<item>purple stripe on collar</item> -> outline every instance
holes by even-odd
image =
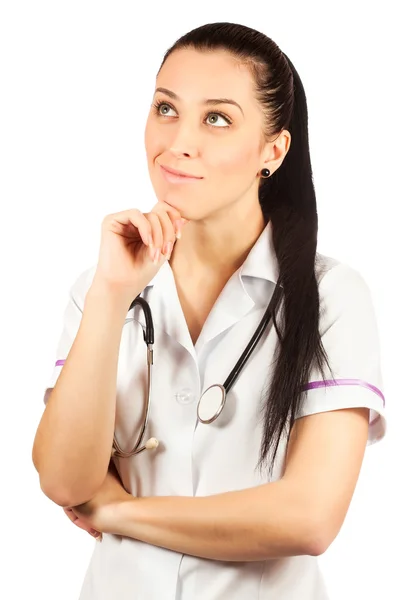
[[[65,364],[65,360],[57,360],[55,364],[55,366],[61,366]]]
[[[377,394],[381,398],[383,402],[383,406],[385,406],[385,398],[383,394],[377,387],[362,380],[356,379],[340,379],[336,380],[318,381],[311,382],[304,387],[304,391],[318,388],[339,385],[353,385],[365,387],[370,390]]]

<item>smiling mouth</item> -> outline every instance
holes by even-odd
[[[163,177],[168,181],[172,183],[193,182],[202,180],[204,178],[183,174],[178,172],[178,173],[160,164],[160,167]]]

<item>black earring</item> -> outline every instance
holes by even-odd
[[[264,178],[268,178],[270,174],[270,170],[267,168],[263,168],[261,171],[261,177]]]

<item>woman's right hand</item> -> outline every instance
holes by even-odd
[[[188,221],[182,218],[178,210],[165,203],[158,202],[149,213],[143,213],[136,209],[131,209],[108,215],[104,219],[102,223],[100,250],[94,280],[102,283],[117,293],[123,294],[130,298],[142,291],[155,275],[164,263],[170,257],[177,238],[182,228]]]

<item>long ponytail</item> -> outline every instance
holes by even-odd
[[[254,77],[257,98],[266,115],[264,137],[267,142],[286,128],[291,134],[291,145],[280,167],[269,178],[261,180],[259,191],[260,204],[266,221],[272,220],[273,242],[279,266],[279,278],[277,284],[283,286],[283,306],[275,308],[273,320],[279,339],[276,352],[274,372],[261,409],[263,421],[263,434],[258,467],[269,465],[269,471],[272,472],[280,439],[285,429],[291,429],[312,369],[315,365],[324,379],[323,364],[328,362],[319,331],[320,302],[316,272],[316,254],[318,221],[308,139],[308,114],[305,92],[299,76],[290,60],[270,38],[255,30],[242,25],[227,23],[213,23],[196,28],[180,38],[165,54],[160,69],[173,51],[183,48],[192,48],[200,51],[227,50],[249,67]],[[278,311],[282,318],[278,323]]]

